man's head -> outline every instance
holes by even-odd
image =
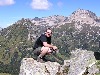
[[[45,34],[47,37],[51,37],[52,33],[52,30],[49,28],[47,28],[45,32]]]

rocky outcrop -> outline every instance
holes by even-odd
[[[78,50],[72,51],[71,59],[69,60],[64,60],[64,65],[60,65],[59,63],[55,62],[50,62],[50,61],[43,63],[38,62],[35,60],[31,58],[24,58],[21,63],[20,70],[20,71],[19,75],[91,75],[99,72],[99,71],[96,66],[95,64],[96,62],[94,55],[95,54],[91,51],[76,49]]]

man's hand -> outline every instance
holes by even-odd
[[[55,46],[53,46],[53,54],[59,53],[59,51],[57,47]]]
[[[53,49],[55,50],[59,49],[55,46],[53,46]]]

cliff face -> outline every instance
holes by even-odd
[[[91,51],[76,49],[78,50],[72,51],[71,59],[69,60],[64,60],[64,65],[60,65],[59,63],[55,62],[50,62],[50,61],[43,63],[38,62],[32,58],[24,58],[21,63],[20,70],[20,71],[19,75],[85,75],[83,74],[91,75],[99,72],[99,71],[96,66],[95,64],[96,62],[94,55],[95,54]]]

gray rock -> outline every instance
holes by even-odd
[[[94,57],[94,52],[91,51],[87,51],[87,50],[80,50],[80,49],[77,49],[78,50],[72,51],[72,56],[71,56],[72,58],[70,59],[70,68],[69,69],[68,75],[81,75],[84,74],[84,72],[86,71],[87,67],[89,71],[89,73],[92,73],[91,69],[93,68],[93,69],[97,69],[96,67],[92,67],[93,65],[95,65],[96,61],[95,57]],[[94,73],[99,72],[97,70],[94,70],[93,75]],[[92,67],[92,68],[91,67]]]
[[[18,75],[56,75],[57,72],[60,65],[61,64],[59,64],[56,62],[48,62],[42,63],[38,62],[35,60],[31,58],[24,58],[21,63],[20,70],[20,74]]]

